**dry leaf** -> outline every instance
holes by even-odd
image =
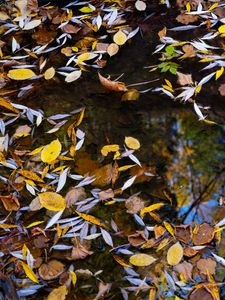
[[[117,53],[119,50],[119,46],[115,43],[111,43],[107,48],[107,53],[108,53],[110,57],[116,54],[117,54]]]
[[[184,261],[184,262],[179,264],[174,267],[174,270],[179,273],[179,274],[184,276],[184,279],[188,281],[192,281],[192,275],[193,265],[191,263]]]
[[[211,293],[206,289],[208,288],[203,287],[202,288],[194,289],[194,291],[190,294],[189,299],[190,300],[215,300]]]
[[[39,272],[39,276],[44,280],[52,280],[58,278],[64,271],[64,264],[56,260],[52,260],[47,263],[41,265],[38,271]]]
[[[131,256],[129,260],[130,263],[135,266],[143,267],[148,266],[155,262],[156,260],[155,258],[150,255],[148,255],[143,253],[139,253],[141,254],[136,254]]]
[[[183,243],[188,244],[192,237],[192,229],[190,225],[179,225],[181,226],[176,226],[174,227],[175,233],[176,238],[180,241],[185,242]]]
[[[135,247],[139,246],[146,242],[148,240],[144,234],[144,231],[135,231],[137,232],[128,236],[128,240],[131,245]]]
[[[99,197],[100,200],[103,201],[107,200],[114,197],[114,192],[110,187],[109,189],[102,191],[98,193]]]
[[[107,89],[118,92],[127,91],[127,88],[123,82],[121,82],[113,81],[104,77],[99,73],[98,72],[99,79],[101,84]]]
[[[180,243],[178,241],[177,243],[170,247],[167,253],[167,261],[169,265],[175,266],[182,260],[183,256],[183,249]]]
[[[73,247],[71,255],[70,259],[69,257],[68,259],[77,260],[84,259],[88,256],[93,254],[93,252],[86,249],[83,245],[80,245],[76,247]]]

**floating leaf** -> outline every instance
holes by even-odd
[[[107,228],[107,226],[99,219],[90,215],[76,211],[76,212],[80,217],[89,222],[93,224],[98,225],[98,226]]]
[[[152,205],[151,205],[147,207],[145,207],[142,209],[140,214],[142,218],[143,218],[145,214],[151,212],[160,208],[166,204],[162,203],[157,203]]]
[[[125,33],[120,30],[113,36],[113,39],[114,43],[115,43],[120,46],[121,45],[125,44],[127,40],[127,37]]]
[[[13,107],[13,105],[7,100],[3,98],[0,98],[0,106],[12,111],[16,113],[19,113],[19,111]]]
[[[74,71],[70,73],[66,76],[65,81],[69,83],[74,81],[80,78],[81,74],[82,74],[81,70],[77,70],[75,71]]]
[[[41,206],[46,208],[47,209],[54,211],[58,211],[63,210],[66,208],[66,202],[64,198],[60,195],[54,192],[45,192],[40,194],[39,193],[38,197],[40,201]]]
[[[21,170],[17,171],[18,173],[24,177],[25,177],[34,181],[41,182],[43,182],[43,180],[36,174],[30,171],[26,170]]]
[[[30,30],[40,25],[41,24],[41,20],[33,20],[29,22],[24,26],[23,30]]]
[[[139,11],[145,11],[147,6],[146,7],[146,3],[144,1],[138,0],[135,2],[135,8]]]
[[[35,274],[31,268],[27,264],[22,261],[20,261],[21,264],[23,268],[25,273],[29,279],[36,283],[38,283],[38,280]]]
[[[177,243],[170,247],[167,253],[167,260],[168,264],[174,266],[176,265],[182,260],[183,256],[183,249],[180,243],[178,241]]]
[[[218,29],[219,33],[224,34],[225,34],[225,25],[221,25]]]
[[[110,57],[116,54],[117,54],[118,50],[119,52],[119,47],[116,43],[112,43],[108,46],[107,50],[107,54],[108,53]]]
[[[29,79],[37,75],[33,72],[33,71],[29,69],[22,68],[20,69],[14,69],[9,71],[7,75],[10,79],[17,80],[24,80]]]
[[[98,72],[99,79],[101,84],[107,89],[118,92],[126,91],[128,90],[124,83],[122,82],[113,81],[104,77],[99,73]]]
[[[194,232],[193,233],[193,243],[196,245],[203,245],[208,243],[211,242],[214,237],[215,233],[215,232],[214,228],[207,223],[202,223],[202,224],[198,226],[196,231]]]
[[[155,262],[156,260],[155,258],[151,256],[146,254],[140,253],[141,254],[136,254],[132,256],[131,256],[129,260],[131,264],[136,266],[143,267],[148,266]]]
[[[53,141],[52,142],[44,147],[41,153],[41,160],[46,163],[50,163],[56,159],[60,154],[62,147],[62,146],[58,139]]]
[[[127,147],[131,149],[136,150],[140,148],[140,143],[136,138],[130,137],[125,137],[125,143]]]
[[[119,151],[119,145],[115,144],[110,144],[112,145],[104,145],[106,146],[102,147],[101,152],[103,156],[106,156],[109,155],[107,154],[111,152],[115,152]]]
[[[51,68],[47,69],[44,74],[44,78],[47,80],[48,80],[52,79],[55,75],[55,70],[52,66]]]

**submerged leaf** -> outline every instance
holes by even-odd
[[[67,288],[64,284],[64,286],[61,286],[53,290],[48,296],[46,300],[65,300],[66,298],[66,296],[68,292]]]

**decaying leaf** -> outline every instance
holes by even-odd
[[[128,90],[125,84],[122,82],[113,81],[104,77],[99,73],[98,74],[100,82],[106,89],[118,92],[123,92]]]
[[[39,276],[44,280],[52,280],[58,278],[64,271],[64,264],[56,260],[52,260],[47,263],[41,265],[39,269],[38,268]]]
[[[190,300],[215,300],[211,293],[207,288],[208,287],[203,287],[198,289],[194,289],[194,291],[190,294],[189,299]]]
[[[148,266],[155,262],[156,260],[155,258],[150,255],[144,254],[145,253],[141,253],[133,255],[132,255],[129,260],[132,265],[142,267]]]
[[[128,240],[131,245],[135,247],[138,246],[142,245],[144,243],[148,240],[144,234],[144,232],[142,231],[135,231],[137,232],[128,236]]]
[[[180,274],[181,275],[183,275],[185,280],[190,281],[192,280],[192,275],[193,265],[191,263],[184,261],[183,263],[177,264],[178,265],[174,266],[174,270]]]
[[[73,207],[76,203],[77,202],[85,199],[87,196],[83,187],[78,187],[80,188],[74,188],[69,191],[66,195],[65,197],[66,205],[67,208]]]
[[[93,252],[88,250],[85,246],[81,245],[76,246],[78,247],[73,247],[71,255],[72,256],[67,259],[76,260],[82,260],[86,258],[88,256],[93,254]]]
[[[94,176],[95,180],[92,184],[101,187],[103,187],[107,185],[111,182],[113,174],[113,168],[112,164],[108,164],[104,166],[98,169],[97,169],[90,174],[92,176]]]
[[[126,209],[127,207],[127,212],[131,214],[135,214],[139,212],[143,209],[145,204],[143,200],[139,197],[135,195],[132,196],[126,200],[125,205]]]
[[[178,240],[184,242],[186,244],[188,244],[192,237],[192,229],[190,225],[178,225],[180,226],[175,226],[174,231],[175,229],[175,235]]]
[[[15,195],[11,194],[6,196],[1,196],[0,194],[0,200],[1,200],[3,204],[5,209],[8,211],[18,211],[20,207],[20,203],[18,199]]]
[[[140,96],[140,92],[138,90],[134,89],[129,89],[128,91],[124,93],[121,99],[121,101],[136,101],[138,100]]]
[[[192,75],[190,74],[184,74],[180,72],[175,73],[177,74],[178,78],[178,83],[183,86],[184,85],[186,85],[193,84]]]
[[[183,257],[183,248],[179,242],[177,242],[177,243],[170,247],[167,253],[167,261],[169,265],[176,266],[178,264],[179,264]]]

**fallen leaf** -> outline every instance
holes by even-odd
[[[144,234],[144,231],[135,231],[137,232],[128,236],[128,240],[131,245],[135,247],[139,246],[146,242],[148,240]]]
[[[183,256],[183,249],[180,243],[178,241],[177,243],[170,247],[167,253],[167,261],[169,265],[175,266],[182,260]]]
[[[132,265],[142,267],[148,266],[155,262],[156,260],[155,258],[150,255],[145,254],[143,253],[139,253],[141,254],[136,254],[131,256],[129,260]]]
[[[113,174],[113,168],[112,164],[108,164],[90,173],[91,176],[94,176],[95,180],[92,184],[93,185],[101,187],[103,187],[107,185],[111,182]]]
[[[13,107],[13,105],[7,100],[3,98],[0,98],[0,106],[12,111],[16,113],[19,113],[19,111]]]
[[[41,206],[45,208],[53,211],[57,211],[64,210],[66,207],[66,202],[64,198],[60,195],[54,192],[45,192],[38,195],[38,196]]]
[[[7,75],[10,79],[15,80],[24,80],[32,78],[32,77],[36,76],[36,75],[33,71],[29,69],[22,68],[20,69],[14,69],[9,71]]]
[[[127,147],[134,150],[138,150],[140,147],[140,143],[136,138],[130,137],[125,137],[125,143]]]
[[[47,296],[47,300],[65,300],[68,293],[67,287],[64,285],[62,286],[61,286],[52,290],[50,294]]]
[[[180,241],[185,242],[183,243],[188,244],[192,237],[192,229],[190,225],[179,225],[174,227],[174,231],[176,238]]]
[[[83,187],[78,187],[80,188],[74,188],[72,189],[66,194],[65,199],[66,203],[66,207],[69,208],[75,205],[76,203],[77,202],[85,199],[87,196]]]
[[[88,256],[93,254],[93,252],[86,249],[83,245],[80,245],[76,247],[73,247],[71,255],[72,256],[68,259],[76,260],[80,260],[80,259],[82,260],[86,258]]]
[[[126,91],[128,90],[125,84],[122,82],[113,81],[104,77],[99,73],[98,74],[100,82],[105,88],[113,91],[120,92]]]
[[[3,204],[5,209],[8,211],[18,211],[20,208],[20,204],[18,199],[15,195],[11,194],[6,196],[1,196],[0,194],[0,198]]]
[[[33,20],[29,22],[24,26],[23,30],[29,30],[33,29],[41,24],[41,20],[35,19],[37,20]]]
[[[119,30],[113,37],[113,39],[114,43],[115,43],[120,46],[125,44],[127,40],[127,36],[126,35],[123,31]]]
[[[82,74],[81,70],[76,70],[70,73],[66,76],[65,81],[69,83],[74,81],[80,78],[81,74]]]
[[[190,74],[184,74],[180,72],[175,73],[177,74],[178,78],[178,84],[182,85],[182,86],[186,85],[193,84],[192,75]]]
[[[58,278],[64,271],[64,264],[56,260],[52,260],[47,263],[41,265],[39,269],[38,268],[39,276],[44,280],[52,280]]]
[[[192,275],[193,265],[191,263],[184,261],[183,263],[177,264],[178,265],[174,266],[174,270],[180,274],[178,275],[183,275],[185,280],[190,281],[192,281]]]
[[[125,205],[126,209],[127,207],[127,213],[134,214],[138,213],[139,212],[143,209],[145,204],[143,200],[139,197],[135,195],[134,195],[130,197],[126,200]]]
[[[29,279],[36,283],[39,283],[37,278],[35,274],[31,268],[27,264],[22,261],[20,261],[21,264],[23,268],[25,273]]]
[[[119,145],[117,144],[113,144],[109,145],[104,145],[106,146],[102,147],[101,152],[103,156],[107,156],[110,152],[115,152],[119,151]]]
[[[49,68],[45,71],[44,76],[45,79],[48,80],[52,79],[55,75],[55,70],[52,66],[51,68]]]
[[[107,200],[114,197],[114,192],[111,188],[106,190],[105,190],[98,193],[99,197],[100,200],[103,201]]]
[[[216,271],[216,269],[217,263],[211,258],[207,258],[209,259],[200,259],[197,263],[197,267],[200,271],[203,274],[207,275],[209,274],[214,275]]]
[[[165,205],[164,203],[155,203],[157,204],[153,204],[147,207],[145,207],[141,210],[140,214],[142,218],[143,218],[146,213],[149,213],[155,210],[159,209]]]
[[[62,146],[58,139],[51,142],[51,143],[45,146],[41,152],[41,160],[46,163],[50,163],[56,159],[60,154],[62,147]]]
[[[141,0],[137,0],[135,3],[135,8],[139,11],[145,11],[146,10],[146,6],[147,7],[145,2]]]
[[[219,91],[221,96],[225,96],[225,84],[221,84],[219,88]]]
[[[194,290],[191,294],[190,293],[189,300],[215,300],[211,293],[204,287],[201,288],[195,289]]]
[[[121,99],[121,101],[136,101],[138,100],[140,96],[140,92],[138,90],[134,89],[129,89],[128,91],[124,93]]]
[[[110,57],[116,55],[119,50],[119,46],[115,43],[111,43],[107,48],[107,53],[108,53]]]
[[[193,231],[193,243],[196,245],[203,245],[211,242],[214,237],[215,232],[213,227],[211,226],[207,223],[202,223],[202,224],[198,226],[196,232],[194,233]]]

